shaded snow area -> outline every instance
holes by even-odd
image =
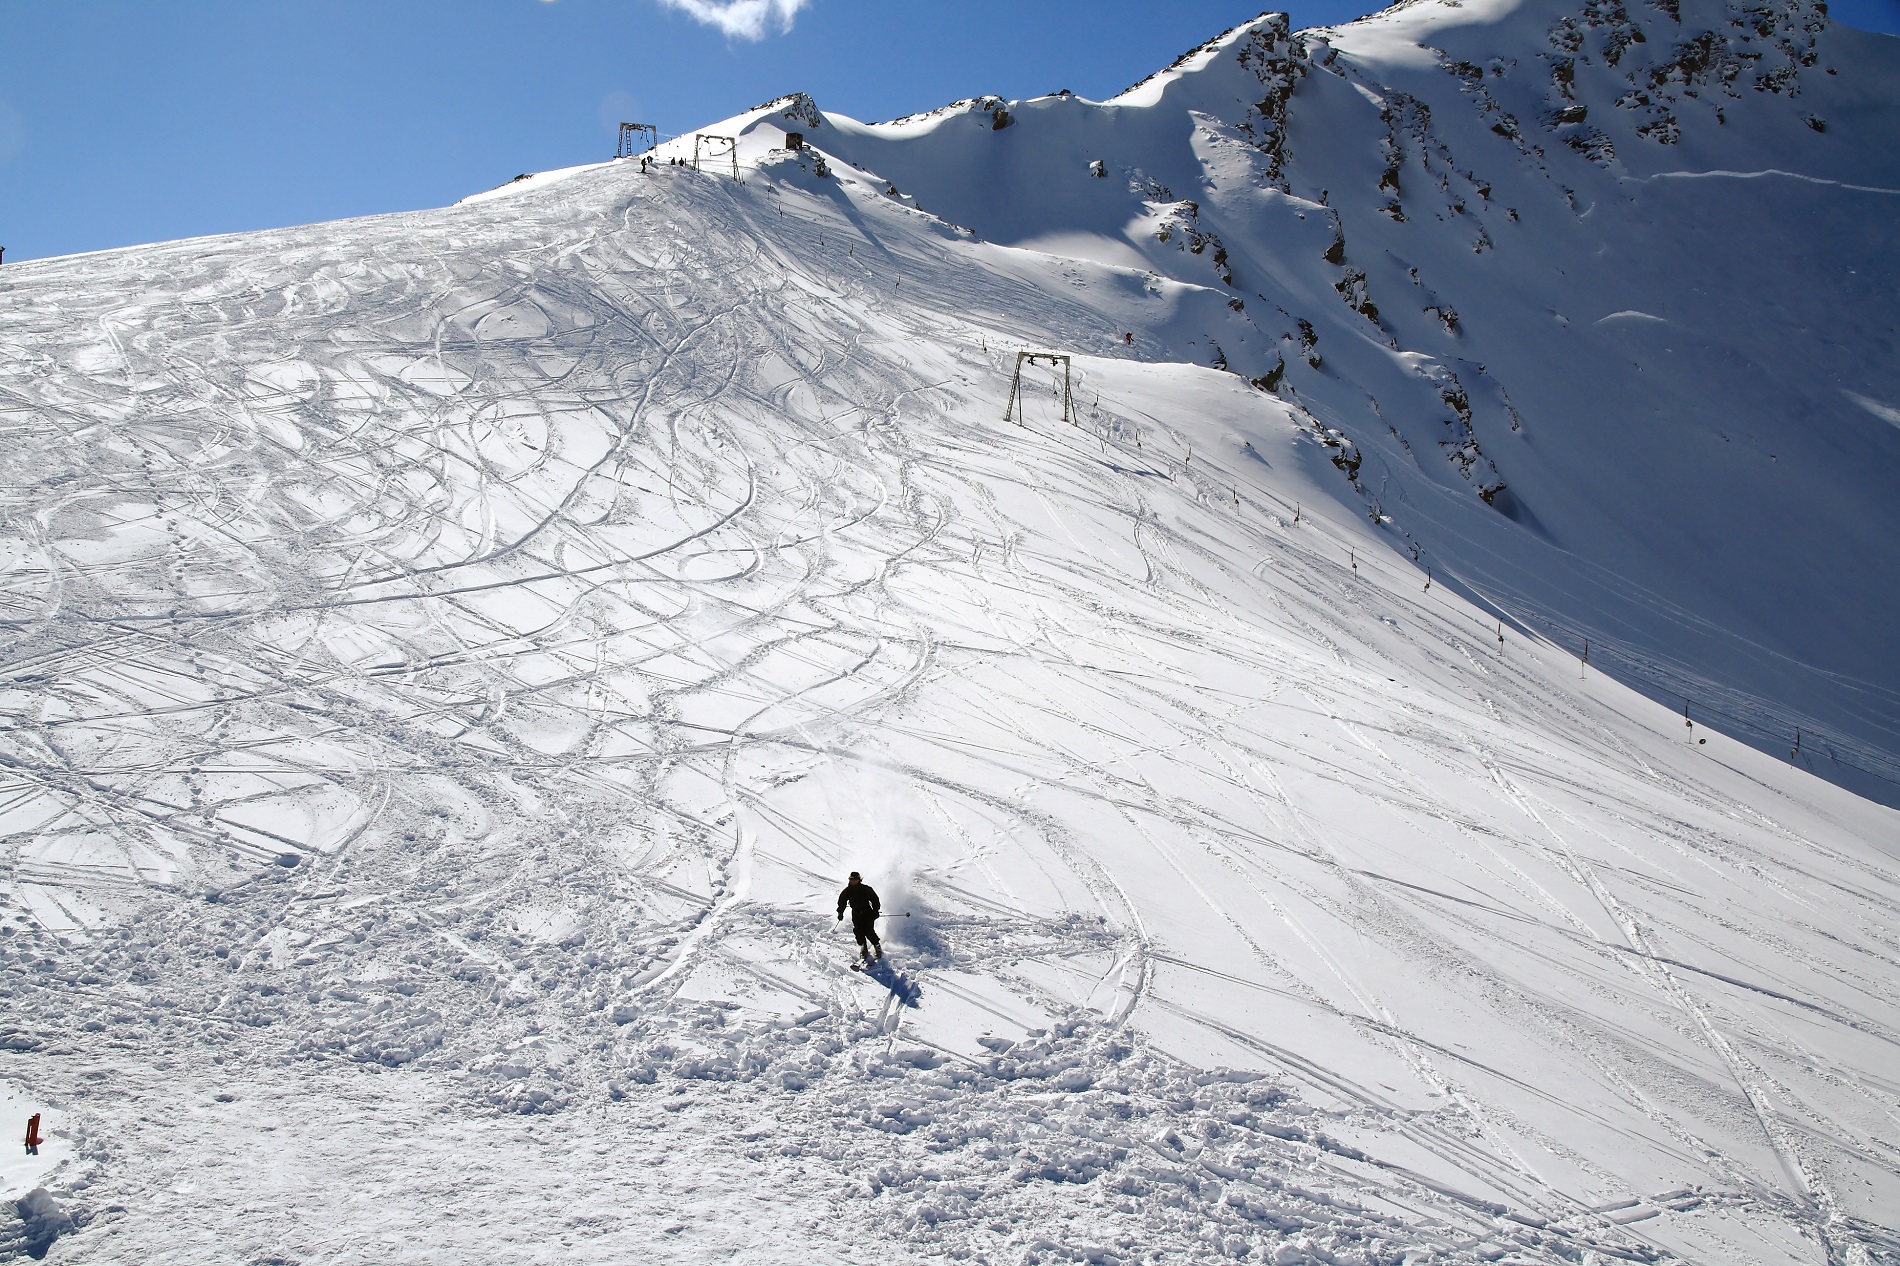
[[[45,1147],[0,1165],[0,1259],[143,1263],[707,1262],[1836,1263],[1900,1262],[1900,813],[1860,794],[1893,772],[1896,378],[1893,44],[1830,28],[1810,10],[1703,12],[1420,4],[1327,33],[1255,21],[1114,102],[981,100],[875,127],[788,98],[706,130],[736,137],[741,181],[692,146],[518,182],[446,210],[8,266],[0,274],[5,676],[0,681],[0,1114],[44,1113]],[[836,892],[854,868],[883,894],[886,959],[858,974]]]

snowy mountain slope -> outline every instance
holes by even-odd
[[[1144,266],[981,239],[895,196],[859,132],[796,101],[741,118],[744,179],[622,162],[523,183],[449,210],[35,263],[0,273],[8,551],[4,780],[8,1103],[45,1107],[56,1145],[7,1189],[47,1188],[0,1244],[85,1261],[423,1260],[1112,1261],[1888,1261],[1897,1255],[1895,814],[1629,692],[1483,600],[1499,514],[1425,463],[1378,523],[1360,510],[1378,448],[1314,426],[1353,363],[1428,382],[1435,364],[1318,322],[1319,370],[1288,347],[1280,394],[1206,365],[1213,336],[1233,367],[1273,345],[1252,298],[1195,273],[1213,247]],[[864,869],[888,907],[889,970],[854,977],[831,904],[848,869]],[[1040,365],[1025,372],[1020,424],[1003,418],[1019,349],[1074,355],[1073,420]],[[1259,193],[1325,252],[1326,209]],[[802,124],[823,154],[773,152],[774,132]],[[1427,588],[1433,529],[1463,552]]]
[[[1577,649],[1588,636],[1603,663],[1656,698],[1693,701],[1770,752],[1788,751],[1800,726],[1817,771],[1893,804],[1900,777],[1900,682],[1889,650],[1900,567],[1889,487],[1900,455],[1900,373],[1892,295],[1900,291],[1900,54],[1893,39],[1827,26],[1819,6],[1489,4],[1408,4],[1340,30],[1289,34],[1279,19],[1245,25],[1112,102],[975,100],[932,115],[868,128],[837,117],[821,142],[986,239],[1130,265],[1232,292],[1246,313],[1204,328],[1198,358],[1268,382],[1356,442],[1361,489],[1409,543]],[[1502,524],[1473,502],[1475,492],[1516,522]],[[1847,540],[1871,545],[1817,558]]]

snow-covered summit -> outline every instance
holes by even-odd
[[[1890,298],[1900,277],[1891,232],[1900,177],[1896,41],[1827,24],[1822,4],[1590,4],[1421,1],[1339,28],[1294,33],[1277,13],[1238,26],[1113,100],[978,98],[888,125],[832,117],[820,145],[885,189],[989,241],[1143,271],[1219,298],[1230,310],[1170,335],[1167,352],[1221,366],[1295,401],[1354,444],[1354,483],[1370,510],[1391,513],[1402,545],[1455,570],[1552,636],[1598,647],[1604,665],[1658,697],[1698,699],[1769,751],[1816,732],[1829,736],[1823,773],[1885,800],[1900,794],[1900,670],[1886,648],[1900,583],[1892,419],[1900,409]]]
[[[782,97],[636,158],[535,175],[442,210],[14,265],[0,271],[0,602],[0,973],[6,1111],[44,1113],[48,1144],[1,1169],[0,1255],[91,1261],[593,1261],[1271,1263],[1886,1262],[1900,1252],[1893,1090],[1900,815],[1828,782],[1892,774],[1895,424],[1894,43],[1817,25],[1810,10],[1440,5],[1312,33],[1260,18],[1111,101],[978,99],[879,125]],[[888,959],[857,975],[833,903],[851,869],[883,894]]]

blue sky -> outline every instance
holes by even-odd
[[[610,157],[618,120],[648,121],[674,134],[791,90],[810,91],[822,107],[866,119],[888,118],[983,92],[1019,98],[1067,88],[1089,97],[1108,96],[1260,9],[1253,0],[544,0],[210,0],[162,4],[144,0],[0,0],[0,243],[10,261],[152,241],[440,205],[518,174]],[[1869,29],[1900,32],[1898,0],[1836,0],[1835,18]],[[1286,6],[1298,27],[1339,22],[1381,6],[1352,0],[1314,0]]]

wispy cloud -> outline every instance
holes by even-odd
[[[701,22],[718,28],[729,36],[753,40],[761,39],[771,25],[781,32],[790,31],[795,16],[809,0],[662,0],[663,4],[682,11]]]

